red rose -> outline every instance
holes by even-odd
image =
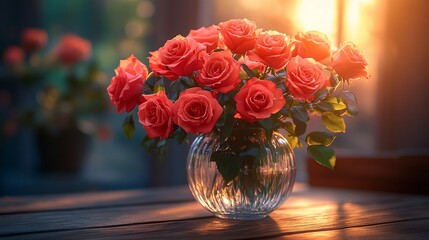
[[[137,105],[140,103],[140,97],[142,93],[143,85],[148,73],[147,67],[136,58],[132,55],[125,60],[121,60],[119,66],[115,70],[116,76],[112,78],[111,82],[107,89],[110,99],[113,104],[117,106],[117,111],[120,112],[124,111],[129,112]]]
[[[233,19],[225,22],[220,23],[219,26],[220,33],[222,34],[225,44],[232,52],[242,54],[254,48],[257,36],[257,27],[255,23],[246,19]]]
[[[172,112],[173,102],[167,98],[166,93],[162,91],[154,94],[147,95],[143,95],[144,103],[140,104],[138,108],[138,113],[139,121],[143,126],[149,138],[158,138],[163,139],[167,138],[171,135],[173,128]]]
[[[219,31],[217,27],[218,26],[213,25],[207,28],[203,27],[202,27],[196,30],[191,30],[189,34],[188,33],[187,38],[191,38],[200,43],[206,47],[206,51],[209,53],[216,49],[218,47],[219,37]]]
[[[69,34],[62,37],[56,49],[56,58],[61,62],[68,65],[72,65],[89,58],[91,53],[92,48],[90,42],[76,35],[72,34]]]
[[[32,28],[28,28],[23,31],[21,38],[22,44],[25,49],[31,52],[36,51],[42,48],[46,45],[48,38],[47,32],[41,29]]]
[[[164,65],[159,62],[158,53],[158,51],[152,51],[154,52],[149,52],[151,55],[151,57],[148,57],[149,65],[150,69],[151,68],[155,75],[160,76],[164,76],[169,79],[172,80],[176,80],[179,76],[170,70]]]
[[[261,80],[257,78],[252,78],[244,85],[236,95],[234,99],[236,103],[236,111],[240,116],[240,118],[244,119],[251,122],[268,118],[273,114],[278,112],[285,104],[286,102],[283,96],[282,90],[276,87],[276,86],[273,82],[266,80]]]
[[[368,76],[366,69],[367,65],[367,62],[359,50],[353,43],[349,42],[344,42],[341,47],[333,56],[332,66],[335,70],[342,78],[346,79],[350,79],[364,77]]]
[[[4,62],[10,66],[16,66],[22,64],[24,60],[24,51],[19,47],[15,46],[11,46],[7,48],[6,49],[3,54],[3,58]]]
[[[330,83],[329,82],[330,75],[328,71],[322,69],[322,65],[311,58],[302,58],[298,56],[291,59],[288,64],[286,68],[286,72],[287,72],[285,84],[287,86],[293,97],[297,99],[302,100],[312,101],[314,98],[314,93],[318,90]]]
[[[292,56],[300,56],[303,58],[307,58],[311,57],[317,61],[321,61],[330,57],[330,43],[328,39],[325,34],[315,31],[310,31],[303,33],[299,33],[295,35],[295,39],[293,43],[294,49]]]
[[[254,61],[258,61],[274,69],[279,69],[285,66],[290,57],[291,54],[288,41],[288,37],[284,34],[274,31],[267,31],[269,32],[264,32],[258,35],[258,38],[255,45],[255,52],[249,52],[249,58]]]
[[[187,132],[194,133],[203,133],[205,134],[211,132],[214,126],[221,115],[223,110],[216,99],[211,92],[202,89],[198,87],[194,87],[186,90],[181,93],[178,99],[174,104],[172,109],[174,122],[181,127]]]
[[[208,55],[205,51],[205,47],[194,40],[179,35],[172,39],[167,41],[163,47],[158,50],[158,57],[157,62],[163,67],[167,69],[171,70],[171,72],[178,76],[187,76],[191,75],[195,71],[201,69],[204,59]]]
[[[219,52],[213,52],[206,60],[199,74],[196,78],[196,80],[200,86],[209,86],[214,90],[218,92],[225,93],[234,89],[240,82],[240,66],[238,62],[234,59],[229,51],[221,51]]]

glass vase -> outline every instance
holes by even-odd
[[[271,139],[268,139],[264,128],[243,128],[234,129],[230,137],[221,143],[219,134],[215,132],[198,136],[191,146],[187,160],[187,174],[189,187],[193,195],[203,207],[218,217],[232,219],[258,219],[263,218],[276,209],[287,199],[292,190],[295,179],[296,170],[293,153],[287,140],[278,132],[273,133]]]

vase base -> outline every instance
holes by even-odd
[[[262,219],[268,216],[265,214],[213,214],[217,217],[225,219],[245,220],[255,220]]]

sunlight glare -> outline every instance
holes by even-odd
[[[318,0],[301,0],[298,6],[297,17],[296,15],[297,22],[297,26],[300,31],[304,31],[315,30],[325,33],[331,41],[335,40],[336,34],[336,25],[337,17],[336,0],[326,0],[322,1]]]

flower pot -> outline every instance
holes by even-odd
[[[193,195],[204,208],[221,218],[236,219],[257,219],[265,217],[280,206],[288,198],[294,183],[296,170],[293,153],[286,139],[279,132],[274,132],[270,140],[267,137],[263,128],[240,128],[234,129],[229,139],[221,144],[219,133],[214,132],[204,135],[199,135],[194,141],[189,152],[187,160],[187,168],[188,184]]]
[[[79,173],[85,161],[86,156],[88,155],[90,140],[90,136],[80,131],[77,127],[72,126],[70,127],[53,132],[43,128],[39,128],[36,133],[37,141],[37,145],[39,153],[39,171],[42,173],[75,174]]]

